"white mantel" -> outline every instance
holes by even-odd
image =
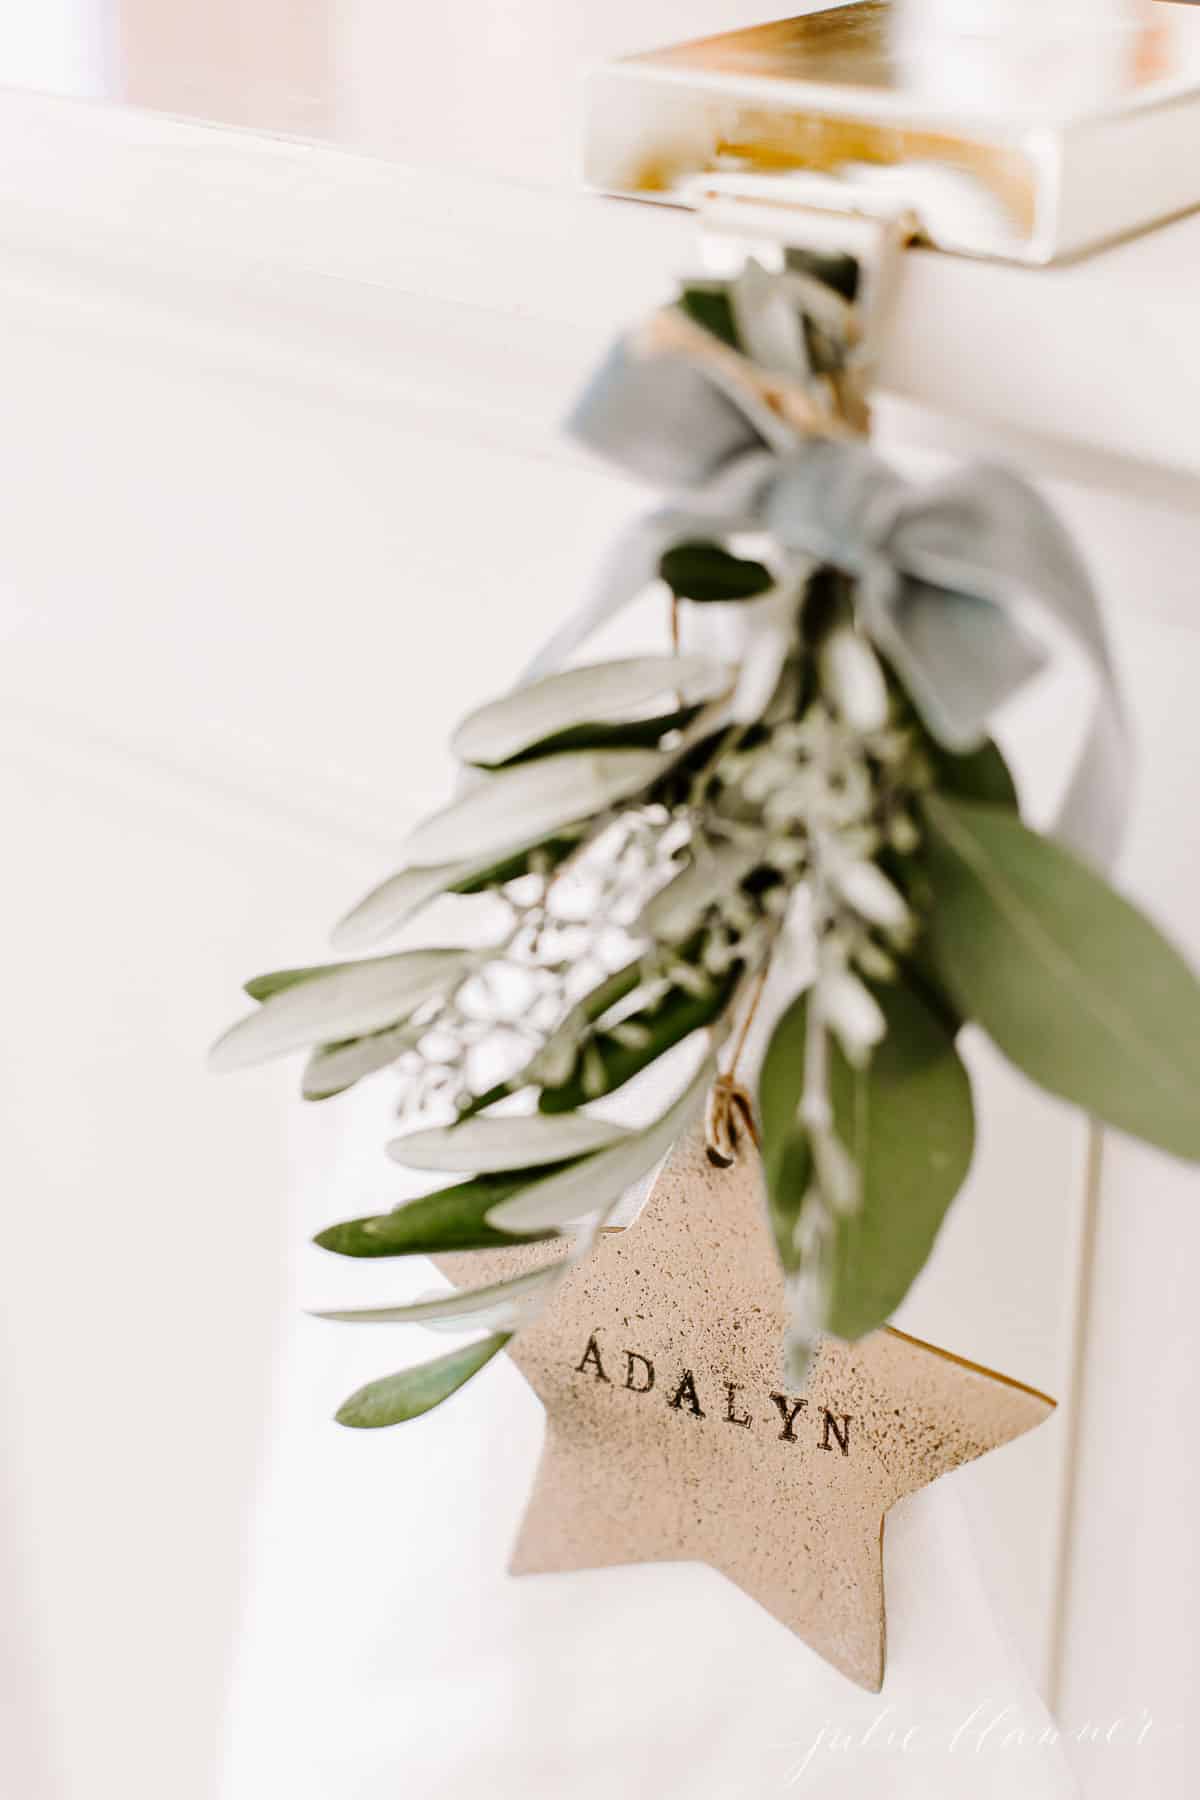
[[[533,358],[575,355],[611,330],[613,320],[657,298],[688,263],[693,229],[688,212],[587,196],[565,183],[518,182],[357,154],[324,144],[202,126],[149,113],[9,92],[0,108],[0,224],[6,245],[5,282],[79,277],[86,293],[141,280],[137,298],[172,313],[186,283],[189,315],[230,340],[259,333],[302,356],[319,338],[324,356],[379,379],[411,316],[444,317],[445,302],[512,313],[513,389],[525,385]],[[908,257],[882,371],[884,391],[923,408],[1033,438],[1028,454],[1045,473],[1082,468],[1124,487],[1136,462],[1139,491],[1172,497],[1200,478],[1200,335],[1195,328],[1195,286],[1200,274],[1200,212],[1066,266],[1040,271],[918,252]],[[547,381],[515,409],[514,437],[550,429],[556,389]],[[510,256],[516,245],[524,261],[520,296],[514,295]],[[453,332],[440,348],[448,363],[460,354]]]

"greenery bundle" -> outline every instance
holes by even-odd
[[[393,1072],[410,1129],[387,1147],[399,1164],[456,1179],[388,1213],[334,1224],[316,1242],[343,1257],[394,1257],[486,1248],[568,1233],[576,1256],[622,1193],[656,1164],[704,1102],[721,1051],[782,943],[805,945],[811,972],[776,1024],[756,1084],[771,1223],[790,1298],[792,1374],[798,1380],[821,1332],[857,1339],[889,1318],[922,1266],[973,1157],[973,1097],[956,1038],[971,1020],[1033,1081],[1106,1122],[1183,1158],[1200,1159],[1200,987],[1174,948],[1083,859],[1022,823],[1013,781],[993,742],[952,748],[864,607],[860,575],[821,550],[692,526],[662,550],[657,573],[675,623],[715,606],[744,613],[756,651],[741,664],[680,652],[571,667],[529,682],[469,715],[452,740],[464,773],[453,800],[411,833],[404,867],[364,899],[337,929],[339,951],[375,949],[440,896],[488,896],[494,929],[485,943],[407,949],[259,976],[245,985],[256,1005],[214,1047],[213,1065],[226,1069],[305,1049],[304,1095],[337,1095],[379,1069]],[[475,1373],[549,1296],[569,1258],[501,1284],[356,1316],[482,1330],[466,1347],[361,1389],[338,1414],[347,1425],[386,1425],[425,1412]],[[698,1046],[685,1086],[651,1124],[623,1127],[593,1107],[688,1039]],[[729,309],[711,288],[688,290],[679,310],[741,356]]]

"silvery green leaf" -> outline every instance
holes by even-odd
[[[506,1231],[534,1231],[556,1227],[607,1206],[663,1156],[698,1112],[715,1074],[715,1061],[710,1055],[673,1105],[655,1123],[640,1131],[625,1134],[624,1140],[542,1181],[492,1208],[486,1217],[489,1224]],[[552,1115],[547,1122],[559,1122],[575,1115]]]
[[[977,1021],[1007,1057],[1031,1079],[1112,1125],[1187,1160],[1200,1160],[1200,983],[1182,957],[1133,906],[1061,845],[1027,830],[1009,808],[975,805],[932,794],[922,802],[927,834],[927,872],[933,893],[924,942],[935,974],[961,1015]]]
[[[496,1333],[457,1348],[445,1355],[369,1384],[358,1390],[342,1405],[336,1416],[338,1423],[355,1428],[375,1428],[388,1426],[419,1416],[440,1404],[480,1370],[507,1343],[510,1333]]]
[[[581,724],[614,723],[638,718],[657,701],[673,699],[680,706],[706,701],[732,688],[733,673],[729,666],[701,656],[659,656],[614,661],[570,669],[521,687],[470,714],[459,726],[452,740],[452,751],[464,762],[489,765],[505,763],[526,748]]]
[[[478,781],[441,811],[418,826],[404,847],[411,862],[430,865],[471,857],[482,859],[523,843],[533,843],[569,824],[604,811],[648,787],[670,767],[672,756],[655,750],[618,750],[560,754],[499,770]]]
[[[325,1310],[312,1313],[313,1317],[336,1322],[398,1324],[445,1325],[464,1330],[481,1328],[510,1331],[518,1329],[530,1310],[530,1303],[544,1298],[562,1276],[567,1265],[558,1262],[476,1289],[453,1290],[404,1305],[345,1310]]]
[[[279,992],[318,977],[324,977],[335,969],[351,967],[351,962],[331,964],[324,964],[274,970],[251,978],[243,984],[243,990],[249,998],[262,1002]]]
[[[311,1054],[303,1072],[301,1091],[305,1099],[316,1100],[332,1097],[344,1091],[366,1076],[391,1065],[413,1042],[414,1027],[406,1020],[398,1024],[356,1039],[318,1046]]]
[[[794,582],[788,582],[769,595],[748,605],[743,614],[744,641],[741,653],[737,687],[730,706],[730,717],[739,723],[750,724],[758,720],[771,704],[795,641],[795,623],[798,601],[798,591]]]
[[[422,1130],[390,1141],[387,1153],[398,1162],[415,1169],[464,1173],[501,1172],[589,1155],[631,1137],[627,1127],[574,1112],[555,1116],[532,1113],[502,1117],[473,1117],[451,1126]]]
[[[394,1025],[436,994],[455,984],[472,966],[478,954],[463,949],[438,949],[409,951],[347,964],[335,964],[307,974],[305,980],[270,995],[256,1012],[238,1021],[219,1039],[210,1052],[210,1066],[218,1072],[240,1068],[322,1042],[333,1042]]]
[[[804,315],[797,298],[789,289],[793,278],[769,272],[751,255],[728,289],[740,344],[750,360],[775,373],[784,374],[802,383],[810,379],[813,371],[807,344]],[[832,296],[844,313],[848,310],[838,296]],[[805,276],[794,278],[804,283]]]
[[[477,866],[473,860],[403,868],[370,891],[335,927],[331,939],[335,948],[351,950],[365,948],[396,931],[428,903],[469,877]]]
[[[548,869],[558,866],[579,845],[579,832],[544,837],[531,844],[522,841],[505,846],[503,851],[482,857],[431,866],[404,867],[370,892],[335,928],[332,940],[336,948],[364,949],[395,933],[431,901],[444,894],[471,895],[516,879],[536,865]],[[297,979],[308,971],[282,971],[282,975]],[[279,981],[278,976],[257,979]]]
[[[740,844],[723,844],[715,847],[701,846],[690,863],[652,897],[640,915],[639,925],[659,943],[678,944],[691,935],[719,896],[732,891],[762,858],[762,847],[749,848]]]

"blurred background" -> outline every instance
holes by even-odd
[[[336,1576],[305,1528],[298,1483],[325,1479],[324,1526],[353,1533],[358,1484],[407,1479],[444,1493],[451,1465],[355,1461],[327,1419],[334,1402],[380,1355],[297,1325],[298,1308],[337,1297],[304,1237],[379,1181],[380,1105],[301,1107],[289,1068],[218,1083],[203,1073],[205,1046],[239,1009],[239,982],[259,969],[319,959],[327,926],[388,868],[409,823],[446,791],[446,729],[463,710],[511,678],[638,498],[557,441],[556,418],[615,327],[661,297],[690,252],[684,215],[575,194],[582,73],[603,56],[803,10],[746,0],[467,3],[433,12],[368,0],[45,0],[0,16],[0,814],[4,824],[4,1256],[0,1279],[0,1596],[0,1792],[20,1800],[209,1800],[260,1561],[297,1513],[289,1556]],[[1060,1395],[1060,1417],[963,1487],[997,1606],[1037,1685],[1074,1718],[1154,1711],[1162,1759],[1085,1756],[1089,1794],[1184,1795],[1193,1768],[1182,1727],[1200,1669],[1195,1638],[1195,1315],[1184,1273],[1198,1243],[1194,1182],[1149,1153],[1115,1145],[1098,1178],[1083,1126],[979,1055],[989,1128],[972,1185],[904,1324]],[[920,470],[965,451],[1008,456],[1044,478],[1093,549],[1142,746],[1142,796],[1125,878],[1193,950],[1200,854],[1194,828],[1199,363],[1191,314],[1200,238],[1186,220],[1086,271],[1050,275],[912,259],[879,409],[883,440]],[[1046,690],[1013,726],[1013,751],[1044,814],[1077,723],[1079,692]],[[312,1670],[281,1672],[272,1716],[280,1730]],[[335,1672],[339,1646],[315,1629],[311,1654]],[[1129,384],[1115,346],[1139,346]]]

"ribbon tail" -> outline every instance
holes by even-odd
[[[635,521],[617,540],[603,562],[591,594],[542,647],[521,674],[517,686],[557,671],[591,635],[609,622],[657,578],[661,557],[669,547],[687,538],[719,541],[737,531],[759,529],[759,495],[773,460],[767,452],[753,450],[724,465],[709,481],[686,497],[688,504],[663,506]]]
[[[617,340],[581,395],[564,426],[570,437],[626,472],[668,491],[686,489],[705,483],[729,461],[765,446],[760,405],[752,391],[736,390],[717,368],[702,367],[681,354],[637,353],[628,340]]]
[[[659,562],[664,551],[695,523],[691,515],[668,508],[644,516],[621,534],[603,562],[591,593],[551,636],[523,670],[516,685],[521,686],[559,670],[588,638],[613,619],[657,578]]]
[[[1046,654],[1001,606],[969,593],[951,590],[911,577],[898,576],[883,564],[865,571],[861,592],[871,635],[893,664],[931,733],[950,750],[961,752],[977,748],[987,736],[991,715],[1046,664]]]
[[[1129,736],[1098,600],[1088,570],[1068,532],[1032,486],[1009,471],[982,464],[958,474],[927,492],[918,505],[903,508],[887,538],[890,554],[906,573],[900,591],[933,586],[969,595],[973,612],[962,615],[969,631],[979,633],[982,605],[998,616],[1013,637],[1006,649],[992,628],[976,637],[980,666],[971,672],[978,689],[942,687],[940,697],[967,718],[973,707],[984,705],[977,721],[982,728],[999,705],[1045,660],[1045,652],[1021,675],[1019,657],[1013,655],[1018,639],[1030,648],[1057,633],[1078,647],[1097,680],[1091,721],[1051,835],[1101,868],[1111,863],[1120,846],[1132,784]],[[887,600],[894,626],[902,630],[894,592]],[[948,622],[936,628],[947,635],[941,652],[951,649]],[[925,639],[928,649],[938,648],[931,630]],[[1017,614],[1033,629],[1025,631]]]
[[[1102,870],[1112,866],[1120,849],[1132,797],[1133,773],[1128,727],[1118,693],[1112,679],[1102,679],[1094,705],[1090,725],[1065,796],[1052,827],[1052,836]]]

